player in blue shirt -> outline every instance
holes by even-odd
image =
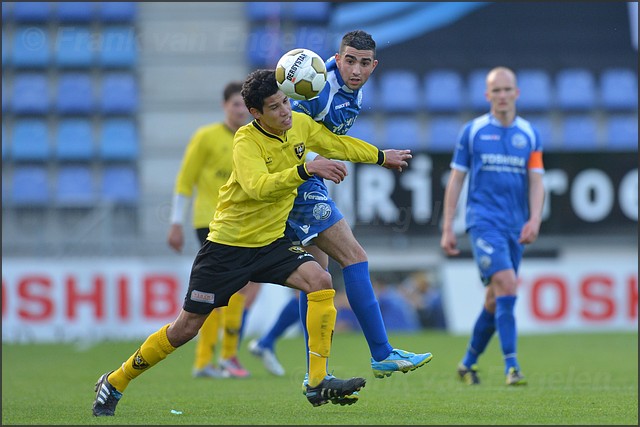
[[[517,332],[514,313],[517,291],[517,273],[525,245],[536,241],[539,232],[544,198],[542,146],[537,132],[528,121],[516,115],[516,101],[519,95],[515,74],[509,68],[497,67],[489,72],[486,79],[486,97],[490,104],[490,112],[467,123],[461,133],[453,154],[450,177],[445,191],[441,247],[448,256],[458,255],[457,242],[453,227],[453,220],[465,177],[469,175],[466,211],[466,229],[485,290],[484,306],[475,324],[466,352],[457,369],[460,379],[470,385],[479,383],[477,361],[485,349],[494,332],[498,332],[504,360],[507,385],[524,385],[527,381],[520,371],[516,351]]]
[[[378,302],[375,296],[369,275],[367,254],[357,241],[343,216],[329,196],[327,187],[321,178],[313,177],[298,188],[298,194],[288,220],[288,235],[292,240],[300,242],[326,270],[329,256],[338,262],[342,268],[347,298],[360,324],[370,349],[372,369],[375,377],[382,378],[398,371],[407,372],[423,365],[432,359],[431,353],[416,354],[393,348],[389,342]],[[341,42],[339,53],[327,61],[327,83],[318,97],[308,101],[291,101],[293,110],[305,113],[324,125],[336,134],[346,134],[354,123],[361,109],[362,101],[362,88],[377,65],[375,57],[375,42],[367,32],[357,30],[345,34]],[[273,357],[273,342],[291,323],[277,321],[275,334],[272,330],[264,339],[250,343],[250,349],[253,354],[262,356],[268,369],[268,362],[264,356]],[[305,295],[300,294],[299,317],[293,301],[284,308],[284,316],[289,319],[306,321],[307,300]],[[356,395],[349,401],[332,402],[343,404],[355,403]],[[270,369],[272,373],[283,372]]]

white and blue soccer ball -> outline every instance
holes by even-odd
[[[275,73],[278,86],[288,97],[297,100],[308,100],[317,97],[324,87],[326,83],[327,75],[324,60],[316,53],[308,49],[298,48],[285,53],[279,60],[276,66]]]

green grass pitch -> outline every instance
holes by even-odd
[[[98,344],[2,345],[2,424],[43,425],[230,425],[446,425],[478,424],[529,425],[535,424],[594,425],[638,425],[638,332],[562,334],[520,336],[518,344],[519,361],[530,384],[522,387],[505,386],[499,343],[495,336],[480,361],[480,386],[466,386],[456,379],[455,370],[467,343],[467,338],[432,332],[413,334],[390,334],[390,341],[394,346],[412,351],[430,351],[434,356],[430,363],[407,374],[397,373],[388,378],[375,379],[370,369],[368,348],[362,334],[335,332],[330,367],[338,377],[363,376],[368,380],[358,403],[351,406],[327,405],[312,408],[301,392],[305,361],[303,342],[301,337],[284,339],[278,343],[277,353],[287,372],[284,377],[273,377],[264,370],[260,361],[248,353],[245,338],[239,356],[252,375],[247,379],[195,379],[191,377],[195,341],[191,341],[130,384],[118,406],[115,417],[93,417],[91,413],[95,382],[102,373],[117,368],[142,342],[106,342]]]

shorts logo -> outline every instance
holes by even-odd
[[[215,294],[203,292],[197,290],[193,290],[191,293],[190,299],[193,301],[211,304],[214,304],[215,298]]]
[[[481,269],[488,269],[491,265],[491,259],[489,256],[485,255],[484,255],[480,257],[479,258],[479,265]]]
[[[288,248],[288,250],[294,253],[302,254],[306,254],[307,253],[302,246],[292,246]]]
[[[494,252],[494,249],[488,242],[481,238],[476,239],[476,246],[480,249],[486,253],[490,255]]]
[[[304,156],[305,150],[305,146],[304,142],[301,142],[301,143],[294,145],[294,150],[296,155],[300,160]]]
[[[308,234],[310,230],[310,225],[302,225],[304,226],[299,226],[300,229],[306,234]]]
[[[148,362],[142,357],[140,348],[138,348],[133,358],[132,365],[133,368],[137,370],[143,370],[148,368],[149,366]]]
[[[328,219],[331,215],[332,214],[332,210],[329,204],[323,203],[319,203],[314,206],[313,211],[313,215],[316,220],[324,220]]]
[[[303,196],[304,200],[306,200],[327,201],[328,197],[325,195],[319,192],[311,191],[313,192],[304,192]]]

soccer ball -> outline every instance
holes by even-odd
[[[289,97],[296,100],[308,100],[317,97],[320,92],[324,87],[326,82],[326,70],[325,63],[319,55],[308,49],[298,48],[285,53],[279,60],[276,66],[275,74],[278,87]]]

